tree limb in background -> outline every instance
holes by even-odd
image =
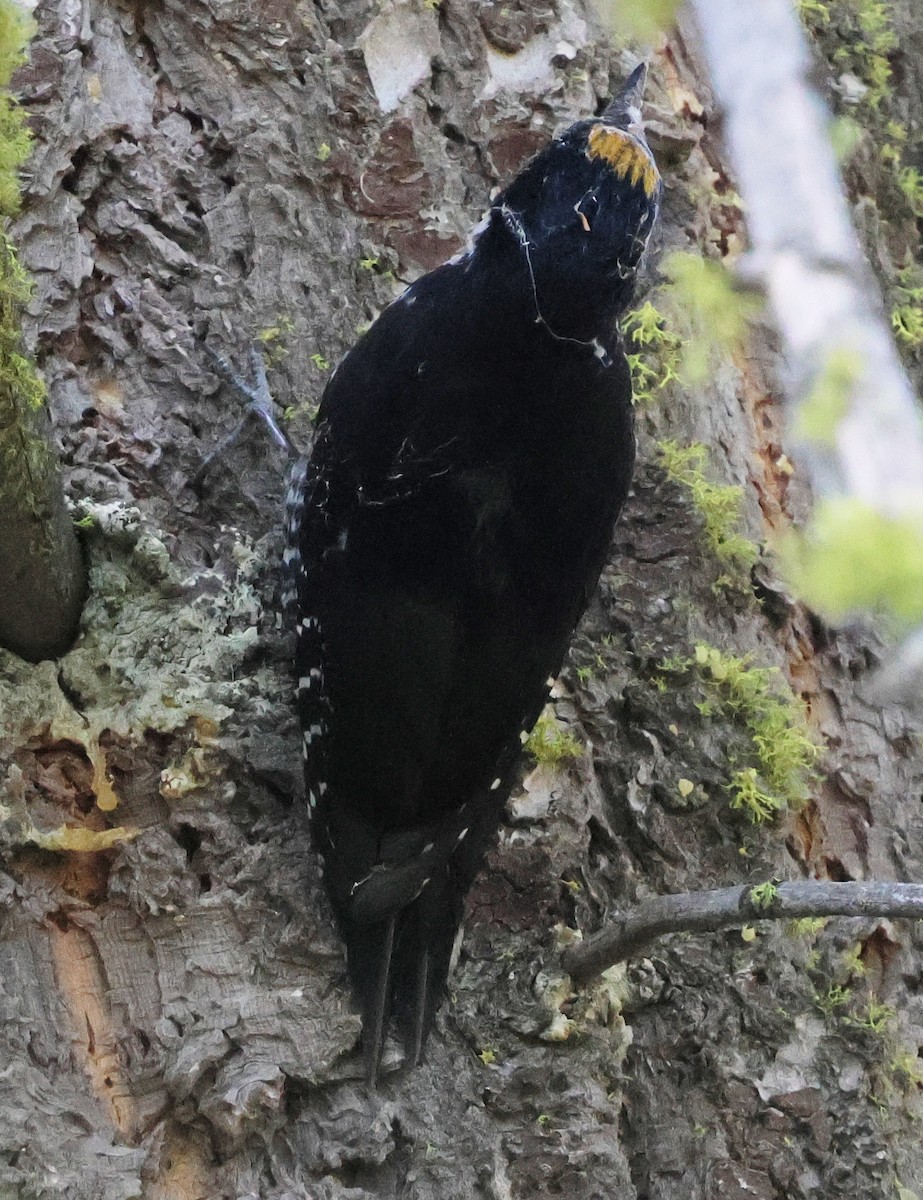
[[[808,468],[818,501],[811,527],[802,540],[793,540],[790,558],[796,586],[809,603],[835,617],[883,602],[907,624],[923,621],[923,428],[915,397],[897,356],[875,281],[852,226],[828,132],[828,112],[808,79],[811,59],[791,0],[763,0],[757,5],[731,0],[692,0],[724,121],[724,135],[745,204],[752,249],[750,272],[769,297],[789,365],[793,403],[790,422],[800,458]]]
[[[55,456],[50,444],[43,386],[31,361],[21,352],[20,307],[28,298],[30,287],[6,235],[0,231],[0,645],[32,661],[55,656],[67,649],[75,636],[86,588],[84,567],[74,528],[65,504]],[[29,153],[30,141],[21,110],[7,90],[13,70],[22,61],[30,23],[10,0],[0,0],[0,214],[6,223],[19,208],[18,168]]]
[[[584,941],[568,947],[562,954],[562,968],[575,979],[588,979],[611,966],[643,953],[658,937],[675,932],[714,932],[760,920],[785,920],[834,916],[869,918],[902,917],[923,918],[923,884],[868,882],[823,882],[803,881],[744,886],[655,897],[612,919],[605,928]]]

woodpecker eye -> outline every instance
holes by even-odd
[[[584,194],[574,207],[574,211],[576,212],[585,232],[590,234],[592,226],[592,221],[598,211],[599,205],[598,198],[595,193],[591,191]]]

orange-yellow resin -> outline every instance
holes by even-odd
[[[597,125],[592,128],[588,136],[587,153],[590,158],[602,158],[609,164],[619,177],[627,177],[632,186],[641,185],[648,198],[652,196],[656,187],[658,176],[653,162],[633,138],[621,130],[603,125]]]

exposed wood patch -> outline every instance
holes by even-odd
[[[63,918],[48,926],[56,978],[60,993],[72,1014],[74,1052],[89,1077],[94,1093],[107,1112],[114,1126],[126,1140],[133,1140],[138,1134],[138,1109],[130,1090],[130,1084],[119,1054],[119,1035],[108,998],[108,984],[92,935]]]
[[[160,1156],[156,1177],[147,1181],[143,1195],[145,1200],[210,1200],[216,1194],[217,1184],[208,1168],[206,1160],[207,1150],[200,1140],[196,1140],[186,1131],[172,1125],[166,1135]]]

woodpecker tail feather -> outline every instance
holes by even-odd
[[[454,886],[450,869],[446,866],[438,875],[434,873],[427,887],[408,909],[402,914],[396,956],[395,985],[393,996],[393,1009],[404,1040],[408,1056],[415,1066],[420,1062],[433,1021],[445,989],[454,944],[461,918],[461,895]]]
[[[325,877],[347,950],[348,969],[360,1004],[367,1080],[374,1086],[391,1017],[395,1017],[409,1058],[416,1065],[422,1056],[434,1017],[444,992],[466,894],[481,863],[484,850],[500,819],[505,792],[502,783],[429,826],[404,827],[382,837],[376,828],[360,817],[354,817],[327,792],[314,809],[314,840],[324,860]],[[503,783],[516,760],[511,751],[504,765]]]
[[[362,1019],[362,1041],[367,1083],[372,1087],[376,1085],[390,1012],[393,981],[392,968],[397,914],[392,914],[389,918],[368,928],[343,930],[347,948],[349,970],[360,1006]]]
[[[375,1086],[391,1015],[396,1016],[409,1060],[418,1065],[444,990],[460,916],[460,906],[454,898],[447,874],[437,887],[433,879],[424,892],[407,907],[374,924],[361,926],[348,920],[342,923],[350,975],[360,1004],[363,1029],[363,1051],[368,1084]]]

